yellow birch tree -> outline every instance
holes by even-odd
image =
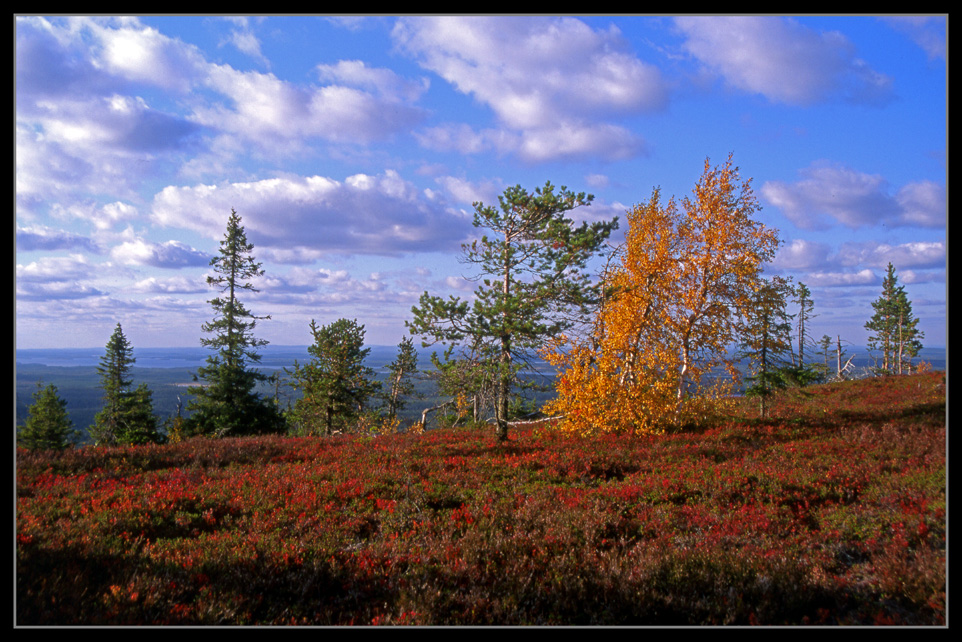
[[[777,232],[752,218],[760,208],[751,189],[751,179],[742,181],[730,155],[723,167],[712,167],[706,158],[704,172],[691,194],[678,204],[673,197],[664,205],[657,187],[648,202],[635,206],[627,215],[629,225],[625,244],[616,250],[615,267],[602,277],[612,294],[600,308],[588,333],[582,337],[560,337],[545,349],[544,357],[559,369],[556,397],[546,409],[551,413],[566,416],[561,429],[579,433],[612,432],[655,433],[702,418],[736,384],[738,375],[729,352],[739,338],[739,321],[758,284],[763,264],[772,259],[778,244]],[[706,375],[725,372],[709,385]]]

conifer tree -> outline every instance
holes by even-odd
[[[122,325],[118,323],[106,346],[104,355],[98,367],[103,395],[103,407],[95,417],[94,425],[89,429],[90,435],[98,445],[114,445],[152,443],[158,443],[163,440],[157,429],[157,419],[153,412],[152,395],[146,384],[140,384],[136,389],[132,389],[131,367],[135,362],[130,344],[123,332]]]
[[[269,342],[254,337],[253,332],[257,321],[271,317],[255,317],[240,300],[241,292],[258,292],[250,281],[264,273],[252,254],[253,246],[247,240],[240,216],[232,209],[218,255],[209,262],[215,274],[207,277],[207,284],[219,289],[221,295],[209,301],[214,311],[214,318],[202,326],[202,331],[213,336],[201,339],[201,344],[214,352],[197,372],[206,384],[188,389],[194,397],[189,406],[190,415],[185,422],[185,433],[221,436],[269,433],[283,431],[283,419],[275,406],[260,397],[255,390],[256,385],[267,377],[247,365],[259,363],[261,357],[256,349]]]
[[[398,346],[398,352],[395,360],[387,366],[389,374],[389,390],[387,396],[387,407],[388,419],[392,421],[396,420],[398,414],[406,405],[405,397],[413,393],[414,389],[412,377],[417,371],[418,356],[413,344],[413,340],[409,337],[403,337]]]
[[[914,317],[911,304],[907,297],[904,287],[898,284],[898,279],[893,266],[890,262],[887,266],[881,295],[872,304],[875,313],[864,326],[870,333],[868,345],[869,350],[881,350],[882,356],[881,371],[887,373],[902,373],[922,347],[921,340],[925,335],[917,328],[919,320]]]
[[[798,353],[798,368],[804,368],[805,364],[805,349],[814,345],[809,333],[810,331],[809,322],[818,315],[813,314],[814,304],[811,298],[811,290],[803,283],[800,281],[794,289],[795,298],[793,300],[799,307],[796,317],[796,337]]]
[[[585,314],[598,297],[599,290],[585,271],[587,261],[600,250],[617,225],[616,221],[576,225],[565,215],[568,211],[591,203],[594,196],[571,192],[564,186],[558,191],[549,181],[531,194],[519,185],[507,189],[499,198],[499,208],[475,202],[474,227],[494,233],[462,246],[462,260],[480,270],[473,306],[455,296],[448,299],[423,293],[409,326],[413,334],[422,336],[425,347],[437,342],[455,344],[466,342],[476,354],[485,354],[489,348],[496,355],[485,364],[495,380],[496,439],[501,442],[508,438],[509,398],[516,383],[517,363],[525,361],[550,338],[560,333]]]
[[[792,366],[791,318],[786,309],[786,298],[793,289],[786,279],[776,276],[769,280],[763,279],[752,300],[752,304],[746,310],[746,317],[738,357],[749,358],[751,374],[746,378],[751,384],[745,390],[746,396],[758,397],[760,402],[760,413],[763,418],[767,413],[767,399],[773,392],[787,386],[783,370]]]
[[[303,365],[296,361],[292,370],[285,370],[294,380],[294,387],[302,394],[295,402],[289,418],[292,432],[304,435],[331,434],[336,430],[348,430],[353,426],[364,410],[368,402],[378,391],[380,384],[374,378],[374,371],[363,364],[371,349],[364,347],[365,328],[354,320],[340,319],[326,326],[319,326],[312,319],[310,329],[314,342],[307,350],[313,359]]]
[[[70,446],[79,433],[74,429],[66,408],[66,401],[60,398],[56,386],[51,384],[44,387],[38,382],[36,391],[33,396],[34,402],[28,409],[28,417],[17,433],[17,442],[20,447],[32,450],[64,450]]]

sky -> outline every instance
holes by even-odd
[[[516,184],[530,191],[547,183],[594,195],[593,203],[569,213],[576,222],[620,219],[612,244],[624,239],[627,212],[660,188],[663,199],[689,196],[706,163],[722,166],[730,154],[762,206],[757,219],[778,231],[782,244],[764,274],[787,276],[810,287],[814,308],[809,330],[861,346],[889,262],[910,299],[927,347],[946,346],[947,290],[947,16],[556,15],[444,16],[49,16],[15,15],[15,348],[104,347],[119,322],[133,348],[198,346],[216,294],[205,282],[232,209],[237,211],[264,273],[241,301],[260,317],[254,335],[276,345],[309,345],[311,319],[323,326],[345,317],[364,325],[368,344],[397,345],[422,293],[470,298],[478,275],[459,259],[462,245],[483,233],[472,226],[473,203],[496,205],[499,193]]]

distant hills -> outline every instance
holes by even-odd
[[[15,425],[22,424],[38,384],[54,384],[65,401],[75,428],[85,431],[102,405],[99,377],[96,370],[104,353],[104,348],[70,348],[66,349],[28,349],[16,351],[16,396]],[[205,363],[210,351],[200,346],[173,348],[135,348],[133,352],[136,361],[131,371],[135,384],[146,383],[152,390],[154,409],[161,421],[176,414],[178,407],[185,408],[188,400],[185,384],[190,384],[197,369]],[[267,345],[260,350],[262,359],[257,368],[267,374],[293,366],[295,359],[302,363],[310,359],[306,346],[281,346]],[[367,364],[382,376],[386,373],[386,366],[396,359],[397,346],[372,345]],[[924,348],[917,360],[928,361],[936,371],[946,369],[946,348]],[[425,381],[420,388],[425,400],[410,402],[405,419],[415,419],[434,396],[431,384]],[[847,355],[856,355],[853,365],[857,373],[871,367],[873,361],[864,347],[846,346]],[[293,394],[291,388],[282,386],[277,391],[265,385],[260,391],[265,397],[277,394],[279,403],[286,407]],[[443,353],[443,346],[419,349],[418,367],[423,370],[433,370],[430,358],[432,352]],[[538,369],[542,375],[552,376],[551,367],[541,362]]]

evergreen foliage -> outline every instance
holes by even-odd
[[[413,311],[414,319],[407,324],[412,333],[423,337],[423,346],[437,343],[466,344],[478,354],[492,355],[485,366],[494,376],[496,435],[499,442],[508,439],[509,396],[516,383],[516,365],[583,316],[598,299],[599,290],[584,269],[588,260],[600,250],[617,225],[616,221],[576,225],[565,215],[572,209],[590,204],[594,196],[569,191],[563,186],[556,192],[552,183],[548,182],[531,194],[519,185],[507,189],[499,198],[499,207],[486,206],[479,201],[474,204],[474,227],[494,233],[462,246],[462,262],[476,267],[480,272],[473,306],[457,297],[446,299],[424,293]]]
[[[19,446],[31,450],[63,450],[69,447],[80,433],[74,429],[66,408],[66,401],[60,398],[56,386],[51,384],[44,387],[38,382],[36,391],[33,396],[34,402],[28,409],[28,417],[17,433],[17,442]]]
[[[275,405],[260,397],[254,389],[266,376],[247,366],[261,361],[256,348],[269,343],[252,335],[257,322],[271,317],[255,317],[239,299],[240,292],[258,292],[250,281],[264,273],[252,254],[253,246],[247,240],[241,217],[232,209],[218,255],[209,262],[215,274],[207,277],[207,284],[219,288],[221,295],[209,301],[214,311],[214,318],[202,326],[202,331],[213,336],[201,339],[201,344],[215,352],[198,371],[199,378],[206,384],[188,389],[194,398],[189,405],[190,415],[184,423],[185,433],[218,436],[280,432],[284,429],[283,419]]]
[[[164,440],[157,427],[157,419],[153,411],[152,394],[146,384],[140,384],[136,389],[132,389],[131,367],[136,361],[132,354],[132,347],[124,334],[120,323],[118,323],[106,346],[104,355],[98,367],[103,393],[103,408],[95,417],[94,423],[88,431],[97,445],[114,445],[158,443]]]
[[[751,384],[745,388],[745,395],[758,397],[760,401],[760,414],[764,417],[767,413],[767,398],[777,390],[787,386],[783,370],[792,366],[791,318],[786,309],[786,298],[792,290],[790,282],[783,278],[776,276],[769,280],[763,279],[752,300],[752,305],[747,307],[741,345],[737,356],[749,359],[751,374],[746,378]]]
[[[304,435],[331,434],[337,430],[349,430],[363,413],[368,403],[378,392],[381,384],[373,379],[374,371],[363,364],[371,349],[364,347],[365,328],[354,320],[340,319],[327,326],[319,326],[312,319],[310,329],[314,342],[307,350],[313,359],[302,365],[295,361],[293,370],[284,370],[294,378],[294,385],[301,393],[288,417],[292,432]]]
[[[911,359],[917,355],[922,346],[921,340],[925,335],[917,328],[919,320],[913,316],[911,303],[908,299],[903,286],[899,285],[893,264],[888,263],[881,295],[872,304],[875,313],[864,327],[870,332],[868,349],[881,351],[881,364],[878,369],[882,372],[902,374],[906,369],[911,367]]]

